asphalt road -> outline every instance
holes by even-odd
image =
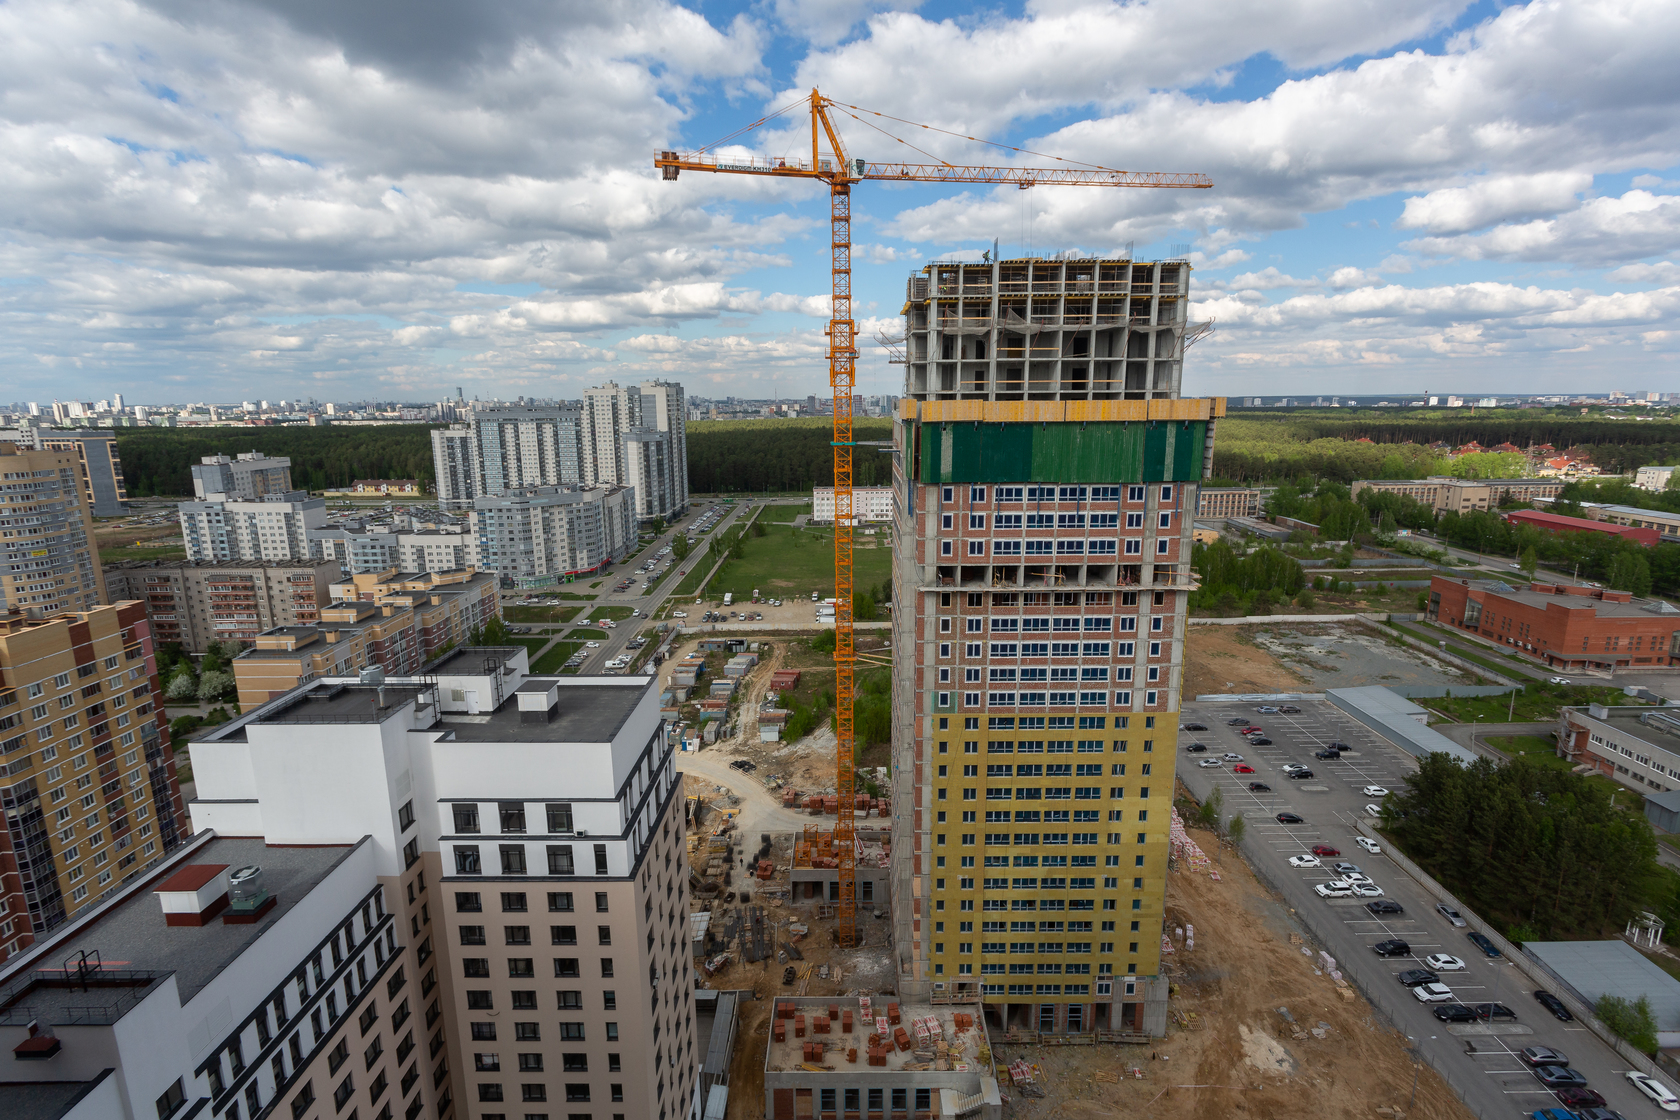
[[[1197,798],[1205,798],[1216,785],[1223,789],[1226,817],[1241,811],[1247,824],[1243,853],[1299,913],[1343,971],[1412,1042],[1478,1115],[1493,1118],[1527,1117],[1537,1108],[1561,1106],[1515,1055],[1525,1046],[1548,1046],[1563,1052],[1599,1093],[1630,1119],[1664,1114],[1623,1079],[1629,1065],[1580,1024],[1558,1022],[1532,998],[1533,987],[1524,974],[1504,959],[1489,960],[1436,910],[1434,899],[1386,857],[1359,850],[1353,823],[1376,798],[1361,792],[1368,784],[1396,790],[1415,769],[1415,760],[1326,701],[1297,701],[1301,714],[1258,714],[1253,704],[1200,702],[1186,705],[1182,722],[1207,724],[1208,731],[1181,732],[1181,743],[1204,742],[1208,754],[1181,752],[1179,775]],[[1466,970],[1439,974],[1460,1003],[1503,1002],[1517,1013],[1514,1022],[1451,1024],[1441,1022],[1396,979],[1401,971],[1424,967],[1421,957],[1443,953],[1461,958]],[[1376,916],[1365,910],[1366,899],[1326,899],[1314,894],[1314,886],[1337,876],[1329,868],[1295,869],[1286,861],[1319,843],[1336,848],[1405,909],[1402,915]],[[1274,740],[1273,746],[1252,747],[1226,721],[1247,716]],[[1404,958],[1378,958],[1370,946],[1390,938],[1406,939],[1414,955]],[[1243,755],[1255,774],[1233,774],[1234,761],[1204,769],[1197,762],[1229,751]],[[1339,762],[1315,759],[1313,752],[1333,740],[1352,746]],[[1301,782],[1286,778],[1280,767],[1288,762],[1308,765],[1316,777]],[[1283,826],[1274,818],[1285,811],[1301,815],[1303,824]],[[1269,784],[1271,792],[1249,791],[1251,780]]]

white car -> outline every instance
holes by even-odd
[[[1372,882],[1350,882],[1349,885],[1354,894],[1360,897],[1374,898],[1383,896],[1384,892]]]
[[[1369,797],[1382,797],[1388,794],[1389,791],[1385,788],[1377,785],[1368,785],[1362,789],[1363,795]]]
[[[1368,837],[1361,836],[1356,839],[1356,844],[1362,849],[1369,853],[1378,854],[1382,853],[1382,848],[1378,842]]]
[[[632,617],[641,617],[641,613],[639,609],[633,609],[632,613]]]
[[[1374,803],[1367,803],[1364,808],[1365,814],[1372,817],[1380,817],[1382,812],[1381,806]]]
[[[1343,883],[1335,882],[1317,884],[1314,889],[1319,896],[1326,898],[1333,898],[1350,897],[1353,893],[1352,889]]]
[[[1290,858],[1288,862],[1292,867],[1299,868],[1317,868],[1322,866],[1321,862],[1318,857],[1311,855],[1299,855]]]
[[[1280,710],[1275,706],[1261,706],[1256,709],[1257,713],[1274,714]]]
[[[593,649],[599,647],[601,643],[594,641],[585,642],[585,648]]]
[[[1425,966],[1432,971],[1438,972],[1466,970],[1467,966],[1463,960],[1448,954],[1433,954],[1424,959]]]
[[[1416,999],[1424,1003],[1431,1003],[1440,1002],[1445,1003],[1456,1002],[1453,992],[1445,984],[1437,983],[1427,983],[1415,986],[1411,989]]]
[[[1221,767],[1223,764],[1221,760],[1209,758],[1200,760],[1198,764],[1200,768],[1210,768]]]
[[[1354,886],[1367,886],[1374,885],[1374,881],[1370,877],[1358,872],[1344,872],[1343,877],[1345,881]]]
[[[1567,678],[1560,676],[1553,676],[1548,679],[1548,683],[1559,685],[1570,685],[1571,681]]]
[[[1637,1071],[1628,1071],[1625,1075],[1630,1082],[1663,1110],[1670,1112],[1680,1111],[1680,1098],[1662,1084],[1649,1076]]]
[[[1240,762],[1244,760],[1241,754],[1230,752],[1226,752],[1223,756],[1223,760],[1227,762]]]
[[[688,616],[686,612],[682,611],[676,611],[672,612],[672,618],[687,618]]]

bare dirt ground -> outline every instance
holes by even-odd
[[[1428,685],[1464,683],[1464,673],[1415,649],[1384,640],[1381,636],[1353,623],[1262,625],[1235,627],[1205,625],[1188,628],[1184,696],[1237,692],[1320,691],[1325,688],[1396,684]]]
[[[1416,1105],[1408,1108],[1414,1070],[1399,1034],[1359,995],[1346,999],[1319,966],[1318,946],[1295,927],[1288,913],[1232,850],[1222,850],[1209,832],[1191,833],[1217,866],[1220,880],[1181,868],[1168,881],[1168,915],[1174,927],[1194,926],[1195,949],[1187,950],[1181,937],[1165,965],[1175,987],[1168,1038],[1153,1046],[1042,1047],[996,1046],[999,1063],[1021,1058],[1039,1065],[1046,1096],[1039,1100],[1005,1088],[1012,1099],[1007,1115],[1022,1120],[1193,1120],[1234,1115],[1262,1120],[1321,1120],[1407,1116],[1457,1120],[1472,1115],[1430,1066],[1418,1069]],[[1295,1023],[1287,1022],[1278,1009],[1287,1008]]]

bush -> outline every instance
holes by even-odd
[[[816,652],[833,652],[836,648],[837,639],[836,632],[831,629],[826,629],[811,640],[810,647]]]
[[[1227,822],[1226,829],[1227,837],[1233,845],[1240,845],[1246,833],[1246,823],[1242,814],[1238,813]]]
[[[177,718],[170,723],[171,739],[179,739],[189,734],[204,723],[203,717],[193,714],[188,714]]]
[[[1316,606],[1316,598],[1310,590],[1304,589],[1295,596],[1296,605],[1305,610],[1310,610]]]
[[[1211,828],[1217,828],[1224,798],[1222,788],[1216,786],[1202,804],[1198,812],[1199,819],[1204,826]]]
[[[221,671],[209,671],[202,674],[197,691],[197,696],[200,702],[212,702],[223,698],[236,687],[235,679],[231,674]]]
[[[165,690],[166,699],[176,701],[190,701],[196,699],[198,688],[198,684],[191,671],[183,666],[169,682]]]
[[[1647,1054],[1654,1054],[1657,1048],[1655,1017],[1649,999],[1643,995],[1631,1002],[1621,997],[1605,994],[1600,997],[1595,1005],[1595,1014],[1616,1035]]]

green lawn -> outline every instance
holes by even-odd
[[[535,658],[538,652],[550,639],[545,636],[511,636],[507,639],[509,644],[519,645],[526,648],[531,659]]]
[[[678,563],[678,570],[687,572],[673,594],[673,598],[695,595],[702,580],[716,559],[704,541],[697,543],[688,557]]]
[[[600,606],[588,611],[588,618],[592,621],[609,620],[617,622],[631,617],[634,608],[628,606],[617,605],[613,606]]]
[[[609,631],[595,627],[575,628],[564,636],[566,641],[572,642],[593,641],[600,641]]]
[[[778,598],[806,598],[814,590],[824,599],[833,595],[834,577],[832,533],[804,532],[776,526],[763,537],[746,537],[743,543],[745,558],[728,561],[706,588],[705,597],[719,601],[725,592],[733,592],[737,599],[751,596],[755,588],[765,595]],[[855,538],[853,558],[855,587],[871,590],[890,578],[892,556],[883,536]]]
[[[129,560],[182,560],[187,557],[184,545],[164,547],[100,547],[99,558],[102,563],[110,563]]]
[[[567,623],[578,615],[582,608],[578,606],[509,606],[504,608],[505,621],[512,623]]]
[[[1523,757],[1538,765],[1559,769],[1570,769],[1571,765],[1567,760],[1557,755],[1554,742],[1548,736],[1486,736],[1488,743],[1511,757]]]
[[[759,516],[765,523],[791,523],[802,514],[809,515],[812,511],[812,503],[808,501],[801,504],[779,505],[767,505]]]
[[[536,674],[557,674],[564,664],[581,646],[582,642],[558,642],[531,666],[531,671]]]

